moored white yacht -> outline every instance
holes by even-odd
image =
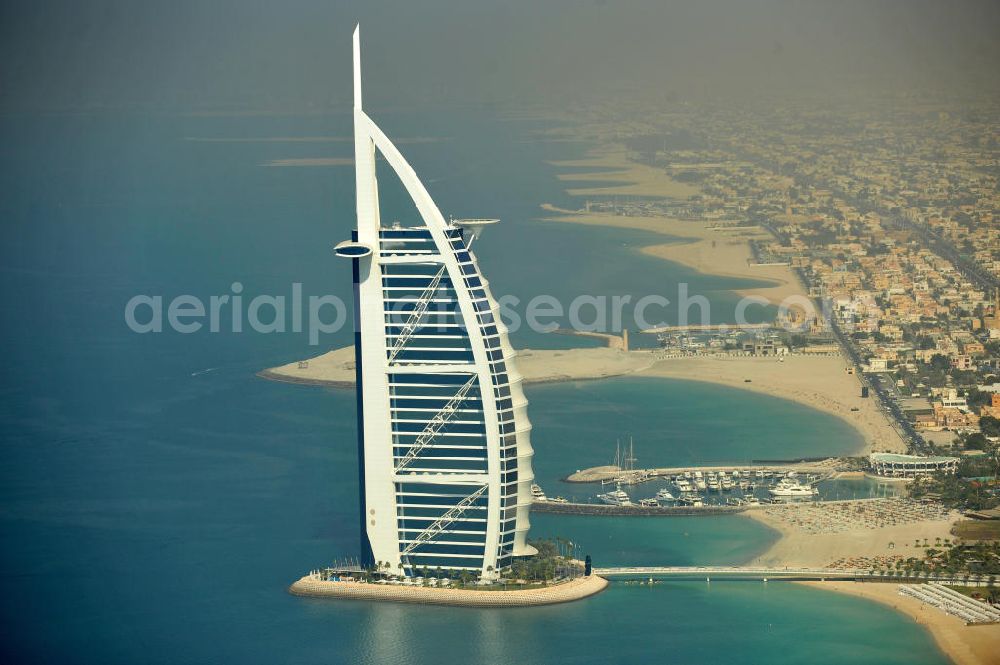
[[[770,495],[778,497],[810,497],[818,494],[818,489],[808,485],[802,485],[795,481],[784,480],[768,491]]]
[[[665,488],[661,488],[657,493],[655,498],[658,500],[667,501],[674,501],[675,497]]]
[[[621,488],[617,486],[615,490],[602,494],[598,494],[597,497],[603,502],[610,505],[623,506],[629,506],[633,504],[627,493],[620,489]]]

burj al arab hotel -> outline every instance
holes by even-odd
[[[359,30],[353,38],[354,122],[357,227],[350,240],[337,244],[336,255],[351,259],[353,265],[362,559],[367,565],[380,564],[393,573],[416,574],[425,568],[469,571],[483,579],[494,579],[517,557],[536,553],[526,542],[531,501],[532,453],[527,405],[505,327],[472,248],[484,229],[497,220],[446,220],[408,162],[362,108]],[[376,150],[403,185],[415,205],[419,218],[385,227],[381,222],[376,168]]]

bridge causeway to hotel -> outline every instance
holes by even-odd
[[[697,579],[742,579],[767,580],[776,579],[799,580],[811,580],[873,578],[869,571],[804,568],[784,568],[752,566],[748,567],[732,566],[649,566],[647,567],[621,567],[593,568],[594,573],[602,577],[610,578],[619,577],[639,577]]]
[[[604,578],[635,577],[685,579],[698,579],[763,580],[810,580],[825,581],[844,580],[909,583],[935,581],[956,583],[956,578],[951,576],[910,577],[906,578],[869,570],[843,570],[814,568],[745,566],[642,566],[638,567],[595,567],[592,572]],[[982,583],[987,578],[978,575],[969,577],[971,582]]]

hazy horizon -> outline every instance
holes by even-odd
[[[180,111],[213,109],[310,111],[343,108],[349,103],[350,37],[356,21],[362,24],[367,104],[398,107],[469,103],[516,107],[557,107],[571,102],[609,102],[631,95],[686,99],[744,100],[762,96],[781,98],[817,95],[848,100],[884,94],[996,96],[1000,88],[1000,4],[985,2],[933,3],[929,2],[831,3],[779,1],[754,2],[662,3],[640,0],[614,0],[487,3],[336,3],[307,0],[276,5],[264,2],[176,2],[6,3],[1,10],[0,73],[4,81],[0,111],[75,110],[138,106]]]

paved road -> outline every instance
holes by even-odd
[[[863,385],[869,386],[871,396],[878,400],[882,409],[891,419],[894,427],[906,444],[909,451],[916,453],[925,453],[928,448],[926,442],[917,432],[900,408],[897,402],[892,399],[882,382],[876,377],[880,375],[867,375],[863,372],[864,362],[859,350],[852,339],[841,328],[835,313],[829,312],[828,319],[835,338],[854,367],[855,371]],[[795,272],[802,283],[807,289],[810,282],[802,269],[798,268]],[[819,301],[820,311],[825,311],[822,307],[823,303]]]

